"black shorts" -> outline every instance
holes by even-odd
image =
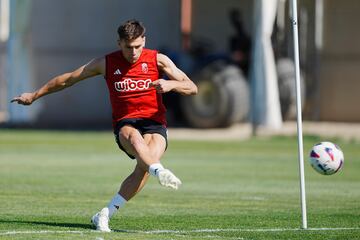
[[[148,134],[157,133],[161,135],[165,138],[166,142],[166,149],[168,145],[167,136],[167,130],[165,126],[155,121],[149,119],[135,118],[130,118],[128,119],[124,119],[117,122],[115,127],[114,130],[115,140],[121,150],[125,152],[130,158],[135,159],[135,156],[132,155],[127,152],[121,144],[119,138],[119,132],[122,127],[126,125],[130,125],[137,129],[140,133],[141,135]]]

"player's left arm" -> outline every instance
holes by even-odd
[[[163,54],[157,53],[157,62],[158,68],[164,72],[169,78],[169,80],[160,79],[155,81],[150,84],[160,93],[164,93],[168,92],[173,91],[177,92],[183,95],[192,95],[197,94],[198,88],[191,79],[172,62],[170,58]]]

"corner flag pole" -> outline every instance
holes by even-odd
[[[296,76],[296,95],[297,117],[297,122],[298,144],[298,154],[299,164],[300,186],[301,203],[302,217],[302,228],[307,230],[307,215],[306,208],[305,185],[304,167],[303,144],[302,116],[301,97],[300,73],[299,54],[298,28],[297,9],[297,0],[291,0],[292,16],[293,35],[294,51],[295,72]]]

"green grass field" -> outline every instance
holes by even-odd
[[[130,173],[135,163],[129,159],[117,147],[110,132],[75,132],[8,130],[2,129],[0,133],[0,239],[163,239],[342,239],[360,239],[360,143],[335,140],[342,148],[345,154],[345,164],[342,171],[332,176],[323,176],[312,170],[306,159],[305,166],[308,220],[308,230],[301,230],[301,219],[297,151],[297,142],[295,137],[276,137],[235,142],[177,141],[170,141],[168,150],[163,159],[163,164],[175,172],[183,182],[183,186],[177,191],[163,188],[152,178],[143,191],[125,206],[111,221],[111,228],[115,231],[110,233],[100,233],[92,230],[89,219],[96,212],[105,205],[118,189],[120,182]],[[316,137],[305,137],[304,145],[306,157],[311,145],[321,140]]]

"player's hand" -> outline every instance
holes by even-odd
[[[171,81],[168,81],[163,79],[159,79],[150,83],[150,86],[155,88],[158,93],[165,93],[171,91],[173,88]]]
[[[10,103],[15,102],[22,105],[29,105],[33,103],[35,99],[35,93],[24,93],[19,96],[12,99]]]

